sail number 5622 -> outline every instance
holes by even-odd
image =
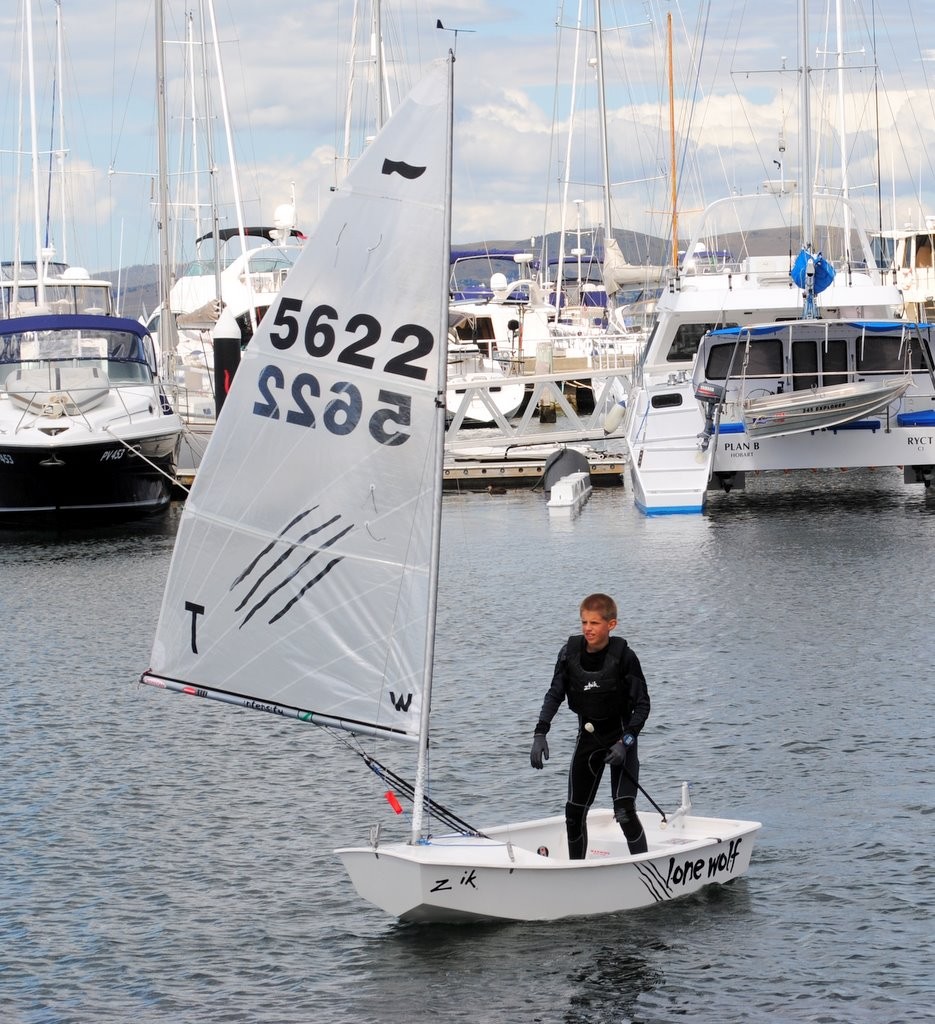
[[[275,420],[281,419],[281,406],[285,405],[285,419],[287,423],[312,428],[319,426],[316,416],[317,399],[322,398],[319,380],[310,373],[297,373],[288,388],[283,370],[277,365],[266,365],[260,372],[257,383],[261,398],[253,407],[253,414]],[[370,435],[380,444],[395,446],[403,443],[412,435],[399,428],[411,425],[411,396],[381,389],[376,397],[381,404],[370,416],[368,424]],[[363,399],[360,391],[353,383],[340,381],[331,385],[330,392],[335,396],[326,402],[320,413],[322,425],[331,433],[338,435],[350,434],[358,425],[363,415]]]
[[[280,420],[284,410],[286,423],[313,428],[321,426],[335,435],[347,435],[357,427],[364,415],[364,401],[360,389],[349,381],[338,381],[330,386],[331,397],[323,402],[318,378],[310,372],[300,372],[289,382],[280,366],[270,364],[261,369],[257,382],[260,398],[253,406],[254,415]],[[345,338],[340,339],[336,322],[339,318],[335,308],[322,304],[316,306],[302,325],[302,300],[282,297],[277,308],[270,337],[272,345],[279,350],[290,349],[302,336],[306,351],[313,357],[335,356],[336,362],[366,370],[373,369],[375,359],[365,351],[376,344],[382,332],[379,322],[368,314],[356,314],[342,327]],[[381,388],[376,396],[380,406],[372,412],[367,423],[370,435],[380,444],[394,446],[404,443],[411,435],[404,429],[411,424],[411,396]],[[382,368],[383,372],[419,380],[426,379],[426,368],[415,362],[432,352],[435,340],[430,331],[416,324],[406,324],[395,330],[391,340],[403,346],[402,351],[390,357]]]
[[[383,326],[370,314],[360,313],[353,315],[340,329],[345,338],[339,339],[339,314],[334,307],[324,304],[316,305],[306,319],[303,314],[303,300],[282,296],[276,310],[270,337],[272,345],[279,350],[288,350],[302,337],[306,351],[310,356],[320,358],[335,355],[336,362],[368,370],[374,367],[374,358],[366,352],[380,341]],[[402,350],[388,359],[383,368],[383,372],[425,381],[427,368],[417,362],[431,353],[435,338],[427,328],[414,324],[404,324],[395,330],[391,337],[392,342],[402,346]]]

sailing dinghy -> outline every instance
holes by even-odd
[[[682,806],[667,820],[644,814],[650,852],[632,857],[609,811],[591,813],[589,860],[568,861],[562,817],[476,830],[426,797],[427,753],[440,535],[445,413],[452,102],[452,61],[438,66],[398,109],[341,186],[243,357],[182,516],[145,684],[316,724],[339,738],[352,733],[368,766],[413,803],[410,840],[383,842],[375,828],[364,846],[337,850],[360,894],[396,917],[414,921],[529,920],[604,913],[645,906],[738,877],[747,868],[759,823],[692,816],[684,787]],[[363,751],[360,738],[387,737],[417,743],[418,759],[414,785],[406,783]],[[442,824],[446,835],[433,834],[432,821]]]

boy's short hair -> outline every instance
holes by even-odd
[[[579,609],[580,612],[587,611],[595,612],[601,616],[605,621],[617,620],[617,606],[613,599],[607,595],[602,593],[595,593],[586,597],[581,603]]]

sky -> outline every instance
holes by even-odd
[[[211,193],[205,168],[212,164],[222,224],[235,225],[235,181],[246,223],[272,223],[276,207],[294,202],[298,227],[311,231],[349,159],[358,154],[374,123],[373,63],[369,58],[369,3],[358,0],[361,45],[352,47],[353,0],[186,0],[163,0],[172,252],[180,262],[191,257],[193,236],[208,215]],[[64,260],[95,272],[158,261],[155,211],[157,157],[155,6],[148,0],[5,0],[0,18],[0,243],[3,259],[32,258],[37,234]],[[535,238],[560,227],[586,234],[604,219],[594,51],[594,2],[576,0],[381,0],[388,103],[391,107],[433,60],[456,48],[453,242]],[[620,230],[670,236],[673,170],[665,25],[671,15],[676,199],[681,231],[688,234],[703,205],[730,192],[755,193],[768,178],[797,179],[800,41],[794,0],[697,0],[602,1],[601,8],[612,224]],[[818,179],[875,207],[884,228],[918,223],[934,211],[935,25],[912,0],[892,0],[875,8],[866,0],[839,0],[846,27],[837,41],[834,3],[811,0],[808,60],[817,123],[813,146]],[[39,197],[34,198],[24,52],[26,10],[31,7]],[[63,60],[56,62],[56,15],[61,14]],[[222,77],[228,103],[218,98]]]

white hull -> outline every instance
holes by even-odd
[[[648,515],[703,512],[708,489],[718,486],[717,475],[740,482],[743,474],[782,471],[868,468],[873,467],[907,467],[907,482],[914,482],[917,467],[920,481],[935,461],[935,422],[927,422],[925,408],[914,418],[912,410],[823,428],[766,436],[752,436],[745,431],[736,406],[726,408],[717,438],[704,450],[699,440],[704,430],[704,417],[690,385],[665,388],[666,393],[682,392],[683,405],[672,409],[660,409],[644,419],[641,433],[630,443],[630,479],[634,501]],[[635,422],[650,395],[637,396],[632,416]]]
[[[728,882],[746,872],[760,823],[688,816],[662,826],[660,815],[639,812],[649,842],[649,853],[630,856],[623,835],[610,810],[595,810],[588,816],[589,848],[586,861],[567,860],[564,816],[487,829],[486,838],[457,835],[438,837],[417,845],[398,843],[337,850],[360,896],[402,921],[450,923],[490,920],[547,920],[608,914],[647,907],[698,891],[702,886]],[[535,852],[547,848],[548,856]]]
[[[508,419],[518,414],[522,406],[526,388],[521,379],[494,372],[477,372],[458,376],[449,376],[447,381],[446,404],[448,418],[458,424],[476,425],[496,423],[501,419]]]

